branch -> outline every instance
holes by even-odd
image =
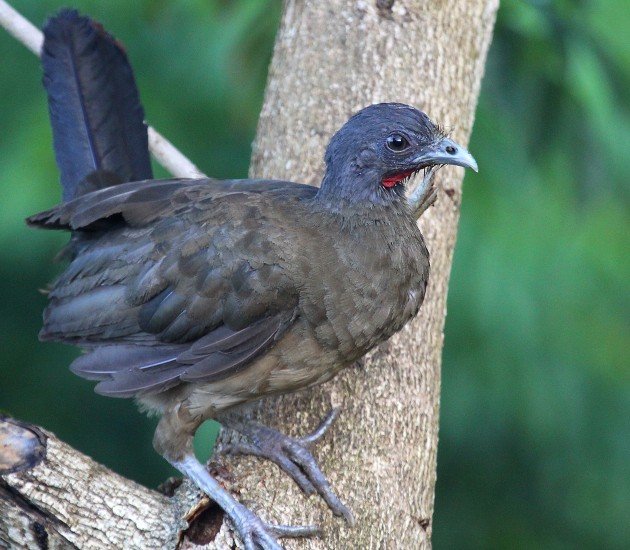
[[[0,548],[74,548],[143,550],[150,548],[211,550],[235,548],[234,535],[223,520],[223,513],[189,481],[169,480],[164,484],[169,496],[146,488],[115,473],[64,443],[42,428],[0,415]],[[239,490],[225,469],[215,466],[213,473],[220,482],[234,492]]]
[[[182,153],[169,141],[150,125],[148,129],[149,147],[156,160],[167,170],[176,177],[195,178],[206,177],[203,173]],[[39,57],[44,39],[42,32],[13,8],[5,0],[0,0],[0,25],[6,29],[10,34]]]
[[[0,547],[24,548],[35,547],[44,540],[82,548],[90,544],[102,547],[126,547],[126,539],[132,531],[135,540],[148,549],[170,542],[172,548],[179,537],[182,522],[176,517],[172,499],[149,490],[108,470],[60,441],[53,435],[37,427],[6,417],[0,417],[0,520]]]

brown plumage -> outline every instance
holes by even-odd
[[[351,216],[319,204],[316,188],[284,182],[220,182],[204,180],[170,180],[152,184],[133,182],[91,193],[28,220],[32,224],[82,232],[69,246],[70,265],[52,287],[41,338],[75,343],[88,351],[71,366],[76,374],[100,381],[96,389],[107,396],[139,397],[164,414],[189,409],[195,425],[232,406],[273,393],[283,393],[326,380],[399,329],[416,314],[424,296],[429,268],[427,249],[408,208],[402,201],[353,210]],[[181,449],[171,449],[173,459]]]
[[[289,392],[326,381],[404,326],[418,311],[425,295],[429,272],[429,255],[414,215],[420,210],[405,199],[404,182],[413,171],[445,163],[474,165],[469,154],[440,133],[423,113],[402,105],[385,104],[368,107],[356,115],[333,138],[327,152],[327,171],[320,189],[290,182],[258,180],[174,180],[130,182],[89,192],[27,220],[33,226],[71,230],[73,236],[64,254],[71,264],[52,286],[40,338],[77,344],[86,352],[70,366],[75,374],[99,381],[95,391],[110,396],[133,397],[162,416],[153,441],[158,452],[195,480],[199,463],[193,460],[192,439],[199,424],[211,417],[238,428],[259,444],[245,450],[272,459],[292,475],[305,491],[318,491],[336,513],[351,519],[350,511],[337,499],[309,453],[307,463],[287,462],[281,451],[295,441],[264,447],[276,437],[262,428],[231,420],[236,406],[270,395]],[[258,519],[233,517],[238,529],[259,531]],[[197,482],[217,500],[217,489],[204,477]],[[391,136],[404,136],[402,147],[391,143]],[[313,472],[304,480],[302,470]]]
[[[333,413],[315,434],[299,441],[238,417],[238,406],[265,396],[289,392],[326,381],[400,329],[417,314],[424,298],[429,274],[429,254],[415,220],[436,198],[430,180],[435,167],[446,163],[477,168],[471,154],[448,138],[421,112],[402,104],[375,104],[354,115],[332,139],[326,153],[326,172],[320,188],[290,182],[266,180],[146,180],[115,184],[137,173],[150,177],[142,112],[128,60],[101,27],[69,10],[48,23],[43,57],[58,161],[61,169],[65,203],[28,219],[29,225],[71,231],[72,237],[62,255],[70,264],[51,287],[40,338],[76,344],[86,352],[70,366],[74,373],[97,382],[96,391],[109,396],[137,398],[143,406],[162,415],[153,441],[157,450],[212,497],[227,513],[248,548],[279,548],[274,537],[314,534],[314,528],[268,527],[215,482],[194,457],[191,438],[205,419],[214,418],[240,431],[250,442],[232,449],[272,459],[308,493],[319,493],[335,513],[351,521],[350,511],[339,501],[307,448],[333,422]],[[404,185],[413,172],[428,169],[419,191],[407,200]],[[102,74],[101,65],[116,86],[104,87],[90,75]],[[117,118],[107,115],[112,104],[123,115]]]

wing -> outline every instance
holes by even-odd
[[[183,344],[171,346],[165,345],[154,347],[124,344],[101,346],[75,360],[70,367],[75,374],[88,379],[100,381],[96,388],[97,393],[114,397],[131,397],[163,391],[183,382],[203,381],[207,382],[219,380],[237,373],[248,366],[253,360],[272,346],[293,323],[292,313],[288,313],[262,318],[241,330],[235,331],[225,325],[221,325],[190,345]]]
[[[32,226],[53,229],[92,230],[95,225],[102,230],[104,221],[112,222],[122,218],[125,224],[130,227],[146,225],[160,218],[176,215],[189,209],[190,202],[199,199],[208,203],[219,200],[227,195],[263,195],[278,202],[304,199],[312,197],[317,191],[315,187],[308,185],[275,180],[224,180],[202,179],[168,179],[162,180],[137,181],[115,185],[82,195],[73,200],[27,218],[27,223]]]
[[[29,223],[46,227],[72,229],[75,236],[66,254],[72,262],[51,288],[40,338],[75,343],[88,351],[71,366],[74,373],[101,381],[96,390],[107,395],[127,396],[162,391],[183,381],[212,380],[231,375],[244,368],[276,342],[295,320],[299,289],[290,272],[292,228],[298,203],[314,194],[315,188],[282,182],[211,182],[204,180],[167,180],[148,186],[139,181],[93,192],[30,219]]]

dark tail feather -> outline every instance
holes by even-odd
[[[144,122],[144,115],[132,70],[124,50],[99,24],[73,10],[62,10],[59,14],[49,20],[44,29],[45,40],[42,52],[43,80],[47,92],[57,165],[61,173],[63,200],[67,201],[88,191],[118,183],[151,179],[152,173],[149,156],[147,128]]]

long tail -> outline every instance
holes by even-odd
[[[44,44],[42,52],[43,82],[47,93],[56,159],[61,175],[64,202],[90,190],[124,182],[151,179],[152,175],[148,146],[148,138],[144,115],[132,70],[126,55],[120,44],[97,23],[73,10],[62,10],[59,14],[51,18],[44,27]]]

